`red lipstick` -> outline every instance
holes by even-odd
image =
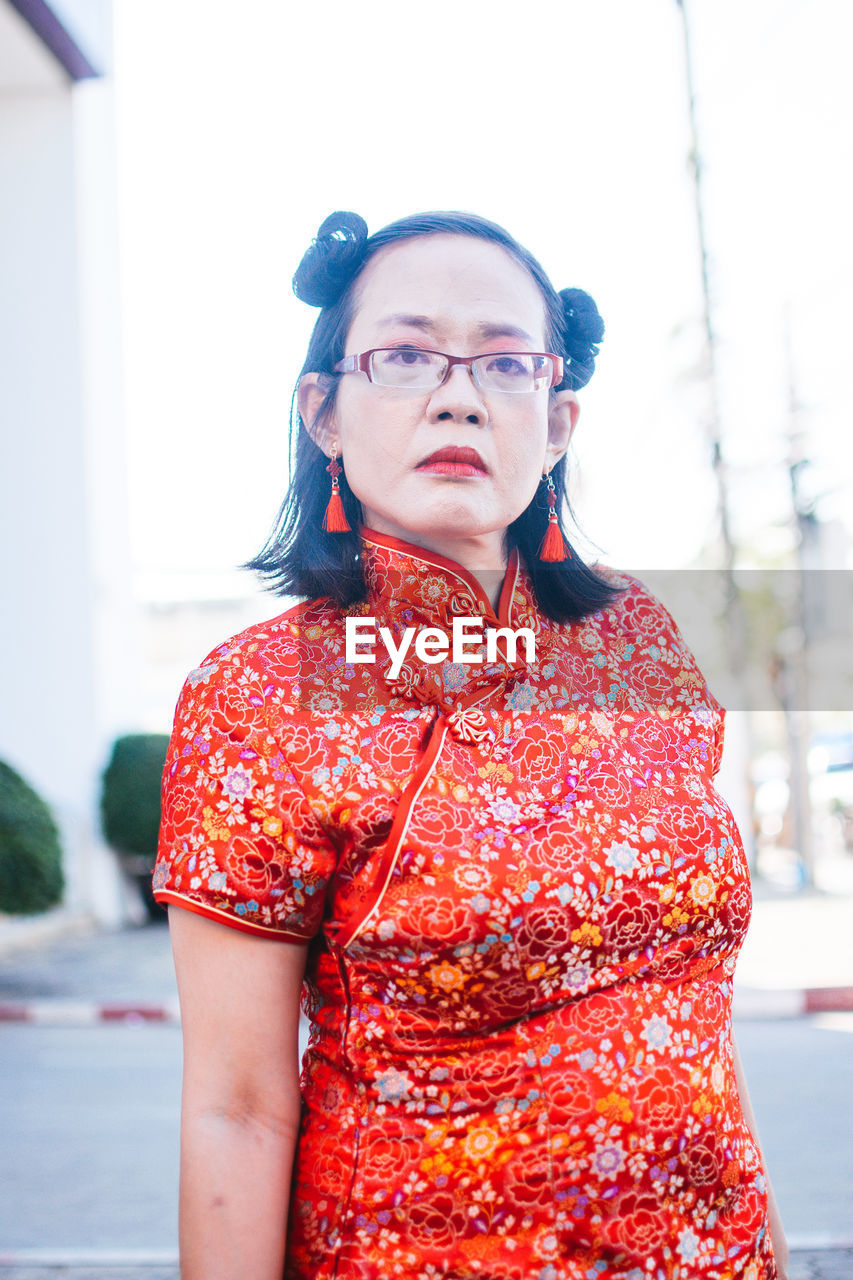
[[[455,476],[481,476],[487,473],[486,465],[476,450],[465,447],[449,446],[436,451],[419,463],[416,469],[440,475]]]

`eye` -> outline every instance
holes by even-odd
[[[386,350],[379,354],[383,363],[406,367],[413,367],[430,363],[430,352],[414,348],[401,347]]]
[[[490,371],[505,377],[528,377],[531,370],[531,362],[529,357],[512,354],[504,354],[493,357],[490,361],[488,367]]]

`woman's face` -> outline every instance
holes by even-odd
[[[342,376],[332,414],[312,432],[327,455],[336,440],[349,486],[361,502],[365,524],[372,529],[423,546],[473,567],[492,568],[503,565],[503,531],[530,504],[544,470],[550,469],[566,449],[579,409],[573,392],[504,393],[479,390],[466,366],[454,366],[444,384],[432,392],[374,386],[363,372]],[[389,246],[376,254],[364,271],[346,346],[347,355],[385,346],[416,346],[465,357],[493,351],[546,351],[544,299],[532,277],[501,247],[473,237],[438,233]],[[450,473],[426,460],[445,447],[473,450],[479,461],[466,474]],[[313,423],[326,389],[315,375],[307,374],[300,385],[299,403],[305,423]]]

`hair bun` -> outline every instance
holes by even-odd
[[[604,335],[604,322],[592,297],[581,289],[562,289],[559,294],[563,309],[566,354],[570,359],[567,375],[573,389],[585,386],[594,372],[595,360],[599,353],[599,345]]]
[[[298,299],[311,306],[326,307],[337,301],[361,265],[364,246],[368,236],[367,224],[357,213],[338,211],[328,216],[321,225],[314,240],[303,257],[293,278],[293,290]]]

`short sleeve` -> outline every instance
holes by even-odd
[[[153,875],[153,895],[158,902],[179,905],[247,932],[293,943],[306,943],[321,929],[326,892],[336,865],[335,849],[283,756],[277,734],[270,729],[275,688],[256,663],[245,662],[234,651],[214,656],[189,675],[179,699],[162,781],[162,808],[159,847]]]

